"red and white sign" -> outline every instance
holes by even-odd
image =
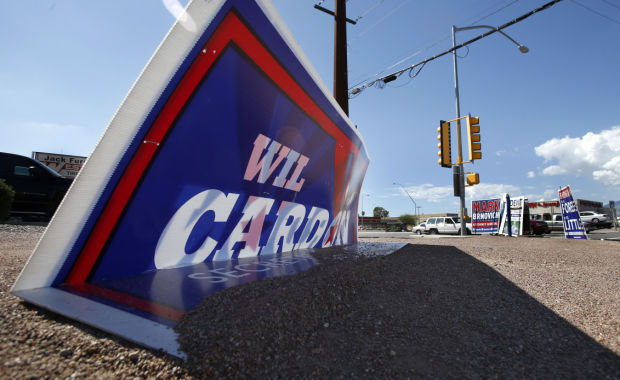
[[[42,152],[32,152],[32,158],[42,163],[62,176],[66,178],[75,178],[87,159],[87,157],[81,156],[68,155]]]

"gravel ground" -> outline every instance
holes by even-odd
[[[0,378],[6,379],[73,378],[119,379],[144,377],[171,378],[185,378],[190,377],[182,362],[163,354],[151,351],[95,329],[23,302],[9,293],[10,288],[29,257],[45,227],[0,224]]]
[[[189,356],[186,364],[22,302],[8,292],[42,232],[42,227],[0,225],[0,378],[78,377],[116,378],[147,377],[327,378],[352,377],[361,378],[478,377],[525,378],[620,378],[620,242],[534,238],[480,237],[430,239],[426,237],[405,240],[410,244],[392,255],[343,259],[341,249],[326,249],[315,255],[322,264],[296,276],[265,279],[211,295],[177,327],[180,343]]]

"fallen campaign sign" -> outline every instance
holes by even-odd
[[[325,247],[354,244],[357,239],[357,209],[359,193],[369,160],[362,138],[315,73],[269,1],[263,0],[190,1],[185,13],[173,27],[138,78],[72,186],[11,291],[30,302],[145,345],[181,356],[171,327],[206,296],[215,291],[258,278],[297,273],[315,264],[308,252]]]
[[[472,234],[497,234],[499,229],[500,216],[501,212],[500,204],[501,200],[499,199],[492,199],[488,200],[482,200],[472,201]]]
[[[578,209],[574,200],[569,186],[559,189],[559,198],[562,215],[565,238],[576,239],[587,239],[587,235],[579,214]]]

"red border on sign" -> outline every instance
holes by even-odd
[[[223,20],[188,69],[175,89],[170,96],[129,163],[97,221],[69,274],[66,279],[66,283],[75,284],[86,282],[134,192],[159,148],[177,117],[197,87],[229,43],[234,43],[285,93],[312,119],[335,140],[335,167],[334,216],[339,209],[345,185],[347,162],[350,154],[359,155],[359,149],[323,111],[285,69],[234,11],[230,11]],[[131,296],[127,295],[129,301],[123,302],[121,297],[115,296],[113,301],[129,305]],[[157,308],[149,308],[149,312],[168,318],[158,312]],[[104,293],[98,292],[100,296],[107,298]],[[91,288],[86,287],[80,290],[87,291]]]
[[[68,287],[76,291],[102,298],[118,303],[129,306],[142,311],[177,322],[180,322],[183,318],[185,312],[163,305],[159,304],[140,298],[132,296],[126,293],[83,282],[85,283],[81,283],[69,284]]]

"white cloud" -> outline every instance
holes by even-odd
[[[548,189],[543,192],[543,196],[542,200],[551,200],[558,199],[559,193],[558,195],[558,190]]]
[[[431,184],[422,184],[422,185],[407,187],[406,189],[409,194],[415,199],[419,199],[424,200],[431,203],[435,203],[444,202],[448,198],[453,198],[453,187],[449,186],[435,186]],[[398,195],[407,196],[400,188]]]
[[[502,184],[492,184],[482,183],[465,189],[467,197],[473,200],[490,199],[499,198],[503,196],[503,194],[508,193],[512,196],[522,196],[522,190],[518,186]]]
[[[425,201],[429,203],[439,203],[454,202],[458,203],[458,198],[454,196],[454,191],[452,186],[435,186],[431,184],[424,184],[422,185],[406,187],[407,192],[417,201]],[[511,196],[519,196],[523,195],[522,189],[518,186],[502,184],[492,184],[482,183],[471,187],[466,187],[466,204],[470,204],[471,200],[499,198],[508,192]],[[393,194],[393,196],[406,196],[402,189],[398,189],[398,192]]]
[[[506,151],[500,150],[498,151],[496,151],[496,155],[499,157],[503,155],[505,152]]]
[[[534,172],[535,171],[530,171],[527,173],[527,177],[530,178],[535,178],[536,176]]]
[[[574,138],[567,136],[563,138],[554,138],[536,147],[535,152],[538,156],[543,157],[546,163],[554,160],[558,161],[542,170],[542,175],[554,175],[569,174],[589,176],[607,186],[620,187],[620,126],[615,126],[610,129],[604,130],[599,133],[589,132],[583,136]]]

